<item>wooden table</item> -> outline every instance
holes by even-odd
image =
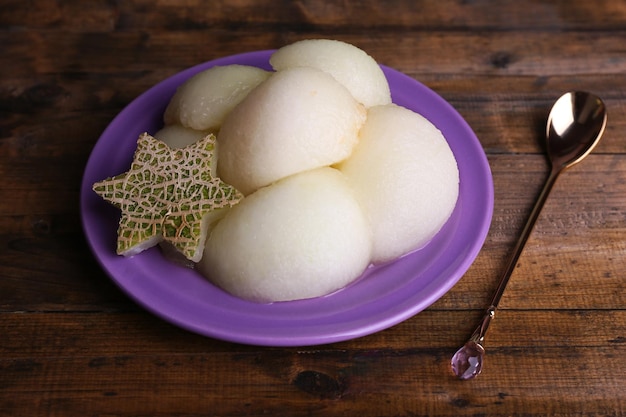
[[[612,0],[586,1],[372,1],[338,2],[269,0],[187,1],[162,0],[100,1],[5,0],[0,7],[0,230],[0,414],[4,416],[462,416],[626,416],[626,297],[624,276],[626,258],[626,3]],[[86,160],[104,128],[125,105],[160,80],[198,63],[241,52],[276,48],[303,38],[335,38],[360,46],[378,61],[423,82],[452,104],[474,129],[488,157],[496,189],[492,226],[480,255],[456,286],[425,311],[387,330],[353,340],[322,346],[283,348],[256,347],[216,340],[185,331],[148,313],[117,288],[99,266],[87,245],[80,224],[79,187]],[[604,138],[591,156],[559,179],[514,273],[486,340],[487,360],[483,374],[473,381],[457,381],[448,369],[451,355],[468,337],[489,300],[499,274],[548,171],[541,144],[547,113],[554,99],[567,90],[588,90],[603,97],[610,117]]]

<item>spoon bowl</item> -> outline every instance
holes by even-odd
[[[485,353],[483,343],[489,325],[494,316],[499,303],[511,275],[516,266],[525,244],[528,239],[548,195],[561,172],[584,159],[593,149],[599,141],[606,127],[607,117],[606,107],[600,98],[590,93],[576,91],[566,93],[555,102],[548,117],[546,133],[546,152],[551,165],[550,173],[515,246],[506,268],[500,278],[499,284],[481,321],[466,343],[453,356],[451,362],[452,372],[461,379],[472,379],[481,372]]]
[[[554,168],[567,168],[579,162],[590,153],[600,140],[606,126],[607,116],[605,105],[599,97],[587,92],[568,92],[560,97],[553,106],[548,117],[546,133],[546,150],[550,161]]]

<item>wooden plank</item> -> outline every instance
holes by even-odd
[[[85,3],[77,0],[54,3],[41,0],[33,1],[30,7],[24,8],[19,0],[4,1],[0,16],[0,24],[9,26],[53,29],[69,27],[75,30],[102,31],[139,29],[164,30],[202,30],[216,26],[232,30],[248,26],[259,26],[268,31],[293,30],[318,26],[337,28],[350,31],[383,29],[398,32],[417,28],[424,30],[445,27],[457,30],[470,30],[478,28],[509,30],[551,29],[556,30],[589,30],[601,26],[607,29],[623,29],[623,22],[626,17],[626,7],[620,2],[605,0],[590,3],[582,0],[570,1],[563,0],[546,3],[531,3],[507,0],[492,4],[488,2],[460,2],[452,0],[419,3],[403,0],[381,2],[298,2],[272,0],[215,2],[207,3],[200,0],[162,0],[155,2],[142,0],[126,1],[122,3],[98,2]]]
[[[384,331],[348,341],[326,345],[291,348],[265,348],[228,343],[186,331],[144,311],[128,312],[103,311],[99,312],[29,312],[1,313],[5,337],[0,344],[0,357],[7,359],[44,361],[48,358],[79,357],[87,358],[153,355],[174,355],[216,353],[237,355],[260,351],[273,352],[307,352],[313,356],[315,352],[338,352],[355,351],[368,352],[413,349],[426,350],[430,349],[451,355],[469,336],[482,311],[428,309],[415,316]],[[519,347],[531,350],[554,349],[570,346],[574,348],[599,348],[611,346],[617,348],[626,343],[625,337],[626,310],[583,310],[521,310],[506,308],[497,312],[486,341],[487,349],[505,351]]]
[[[597,33],[580,40],[569,39],[570,33],[554,39],[552,33],[545,32],[546,39],[532,39],[533,35],[515,32],[496,36],[487,33],[469,34],[430,34],[411,37],[399,44],[394,38],[383,33],[375,42],[361,45],[381,62],[391,66],[426,84],[450,102],[470,124],[488,152],[540,152],[538,141],[543,134],[546,117],[553,102],[562,92],[573,89],[590,90],[604,98],[609,110],[609,123],[600,151],[624,153],[620,132],[626,127],[626,110],[621,104],[623,91],[613,88],[617,79],[624,79],[626,63],[619,51],[624,37],[623,33]],[[154,84],[184,68],[220,56],[257,49],[266,49],[268,44],[283,45],[256,33],[250,34],[258,44],[240,49],[229,42],[208,52],[204,40],[189,34],[179,38],[170,34],[141,40],[146,35],[134,32],[117,34],[111,36],[73,33],[51,34],[31,32],[0,36],[0,40],[7,46],[0,84],[0,108],[7,110],[7,117],[0,121],[0,135],[12,139],[2,142],[0,150],[14,156],[42,155],[48,157],[59,153],[58,147],[51,153],[53,146],[64,144],[65,151],[84,158],[108,122],[127,104]],[[519,49],[520,55],[505,68],[494,68],[489,56],[498,53],[495,37],[509,50]],[[581,67],[566,65],[559,69],[551,59],[561,62],[581,54],[587,56]],[[179,56],[165,64],[161,50],[176,50]],[[550,45],[554,50],[538,50],[527,47],[527,41]],[[190,46],[188,50],[162,42],[172,42]],[[429,60],[414,61],[415,54],[429,56]],[[16,41],[18,45],[31,44],[29,48],[12,46]],[[65,111],[62,120],[57,117],[59,110]],[[65,62],[80,62],[67,68]],[[477,62],[475,56],[484,56],[483,61]],[[47,52],[63,50],[63,55]],[[586,72],[596,75],[581,78]],[[597,45],[593,38],[606,44]],[[423,52],[424,44],[431,48]],[[450,53],[439,54],[442,49]]]
[[[0,359],[2,374],[2,393],[0,405],[8,414],[67,415],[102,413],[124,416],[137,415],[197,415],[209,412],[215,415],[259,415],[264,413],[298,415],[404,415],[409,412],[419,415],[473,415],[487,409],[498,415],[515,415],[521,408],[530,415],[581,415],[587,414],[618,415],[626,410],[619,348],[563,348],[547,349],[490,349],[488,366],[479,378],[471,382],[458,381],[448,371],[448,356],[437,350],[349,351],[318,351],[314,353],[276,350],[234,354],[153,354],[97,357],[76,356],[49,358],[43,362]]]
[[[142,314],[69,314],[47,313],[2,314],[2,321],[7,332],[0,346],[0,407],[9,415],[22,414],[72,415],[97,411],[125,415],[148,415],[159,412],[169,415],[189,415],[202,412],[201,407],[212,407],[211,412],[219,415],[236,414],[245,408],[252,416],[265,410],[289,410],[290,415],[302,415],[316,405],[325,404],[315,413],[384,415],[405,410],[433,415],[471,415],[486,407],[504,415],[513,414],[522,406],[527,413],[541,415],[548,409],[568,415],[584,410],[623,410],[626,400],[620,363],[623,344],[624,311],[553,312],[503,310],[498,315],[487,341],[487,361],[483,375],[471,382],[456,381],[448,371],[448,360],[456,346],[466,313],[427,311],[389,330],[352,341],[324,346],[297,348],[260,348],[221,342],[189,333]],[[157,392],[162,401],[148,401]]]
[[[463,32],[408,32],[399,41],[396,34],[383,31],[376,34],[376,39],[365,42],[360,34],[347,33],[335,37],[364,49],[380,63],[413,74],[475,74],[499,76],[541,76],[585,74],[623,74],[626,67],[626,57],[619,53],[624,37],[624,31],[604,31],[577,33],[544,31],[530,33],[513,31],[495,34],[489,31]],[[273,33],[254,30],[240,30],[237,37],[227,36],[219,30],[210,28],[205,33],[176,32],[172,33],[129,31],[108,33],[53,32],[39,31],[17,32],[0,32],[0,37],[7,57],[18,56],[22,59],[8,61],[12,67],[22,71],[13,74],[45,73],[57,71],[62,68],[69,73],[90,73],[95,75],[123,71],[138,74],[148,70],[153,72],[186,67],[212,59],[241,52],[276,48],[300,39],[330,36],[321,32],[310,32],[280,37]],[[168,63],[163,63],[163,50],[169,48]],[[415,60],[416,55],[429,58]],[[69,62],[73,65],[68,68],[62,65]],[[587,56],[585,60],[576,59],[582,55]]]
[[[591,91],[601,96],[607,105],[609,120],[605,134],[595,153],[625,153],[621,133],[626,127],[626,109],[619,103],[622,99],[614,89],[610,77],[602,77],[593,82],[571,83],[565,78],[556,79],[550,87],[540,90],[533,87],[530,79],[514,77],[505,82],[493,83],[486,78],[449,79],[433,81],[426,79],[415,78],[434,90],[456,108],[473,130],[487,153],[543,153],[543,140],[548,112],[556,98],[565,91],[577,89]],[[7,168],[19,175],[21,170],[31,170],[31,163],[38,164],[47,169],[58,169],[58,166],[45,167],[41,164],[48,160],[58,161],[64,157],[63,164],[74,164],[72,175],[80,175],[89,153],[106,126],[122,108],[144,91],[138,91],[136,95],[126,92],[122,93],[121,85],[126,84],[130,85],[137,82],[129,79],[120,82],[120,93],[112,92],[112,88],[95,79],[86,82],[52,83],[49,87],[62,89],[73,101],[69,106],[64,104],[64,99],[51,98],[49,103],[38,105],[38,114],[19,113],[17,102],[29,102],[30,90],[43,87],[34,85],[21,87],[21,91],[14,91],[4,95],[0,91],[0,107],[12,110],[0,122],[0,153],[10,158]],[[59,110],[69,111],[63,119],[54,118]],[[467,92],[467,84],[473,83],[477,91],[473,93]],[[516,86],[517,90],[507,91],[507,85]],[[22,83],[14,80],[14,88]],[[73,112],[72,107],[82,108]]]
[[[625,234],[626,183],[622,180],[626,168],[621,155],[591,155],[588,159],[564,174],[553,191],[517,268],[503,303],[515,308],[621,308],[626,302],[620,273],[626,265]],[[82,236],[77,207],[58,200],[59,192],[55,185],[64,179],[66,172],[50,172],[28,187],[22,185],[13,190],[14,195],[24,195],[5,209],[2,222],[11,226],[4,231],[0,262],[4,267],[4,278],[0,282],[0,292],[5,294],[0,302],[4,309],[22,308],[27,310],[54,309],[90,309],[99,302],[121,304],[126,308],[125,298],[109,281],[94,261]],[[483,308],[475,301],[486,300],[494,287],[509,251],[527,216],[546,175],[546,164],[542,156],[520,158],[513,155],[489,155],[495,186],[495,204],[493,221],[483,252],[448,297],[444,298],[441,308]],[[66,191],[66,201],[77,201],[76,189]],[[14,185],[23,182],[8,170],[5,175]],[[59,215],[49,214],[41,215],[43,206],[48,212],[61,211]],[[588,273],[602,277],[601,281],[589,280]],[[585,273],[577,273],[582,264]],[[588,247],[594,247],[594,252],[588,253]],[[19,213],[24,217],[14,217]]]

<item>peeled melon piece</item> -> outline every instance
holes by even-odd
[[[216,225],[207,241],[203,257],[197,267],[200,272],[221,288],[240,298],[257,302],[272,302],[311,298],[326,295],[344,287],[361,275],[369,264],[372,240],[368,222],[344,176],[335,169],[327,167],[301,173],[281,180],[246,197],[237,205],[230,209],[226,216]]]
[[[356,46],[338,40],[320,39],[309,39],[296,42],[278,49],[270,58],[270,63],[274,69],[278,71],[292,67],[305,66],[317,68],[330,74],[346,87],[356,99],[367,107],[392,103],[390,89],[386,77],[377,62],[368,54]]]
[[[155,138],[167,144],[170,148],[175,149],[183,148],[202,139],[207,136],[210,132],[206,131],[201,131],[185,127],[179,124],[174,124],[165,126],[154,134]]]
[[[223,66],[217,66],[201,72],[193,76],[178,88],[171,100],[164,114],[164,120],[166,124],[179,124],[197,130],[218,129],[228,113],[255,87],[270,76],[271,72],[256,67],[234,64]]]
[[[298,67],[277,72],[251,92],[226,118],[217,137],[219,148],[218,172],[221,178],[246,195],[260,188],[292,174],[336,163],[348,157],[358,141],[358,132],[366,117],[366,109],[352,97],[348,90],[328,74],[314,68]]]
[[[442,133],[424,117],[406,108],[392,104],[369,109],[368,118],[360,133],[361,141],[351,156],[338,167],[349,179],[356,192],[357,198],[364,208],[372,225],[374,245],[372,259],[374,263],[387,261],[424,246],[440,230],[451,214],[455,206],[459,190],[459,174],[455,158]]]

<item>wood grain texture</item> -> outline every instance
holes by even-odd
[[[172,0],[91,1],[7,0],[0,4],[0,369],[0,416],[452,416],[626,416],[626,380],[623,363],[626,352],[626,151],[626,2],[612,1],[469,0],[360,2],[333,1],[239,0],[228,1]],[[196,335],[161,320],[141,308],[112,283],[93,258],[82,233],[78,200],[82,173],[94,143],[114,116],[146,89],[185,68],[225,55],[276,48],[300,39],[319,37],[339,39],[358,45],[380,62],[419,80],[451,103],[471,126],[484,148],[493,174],[495,200],[493,221],[482,251],[458,284],[425,311],[391,328],[366,337],[328,345],[287,348],[271,348],[241,345]],[[560,177],[527,244],[487,336],[487,361],[482,376],[470,382],[457,381],[449,371],[449,358],[470,334],[487,304],[501,270],[548,172],[541,142],[549,107],[562,92],[575,89],[593,91],[606,101],[610,118],[603,140],[592,155]]]

